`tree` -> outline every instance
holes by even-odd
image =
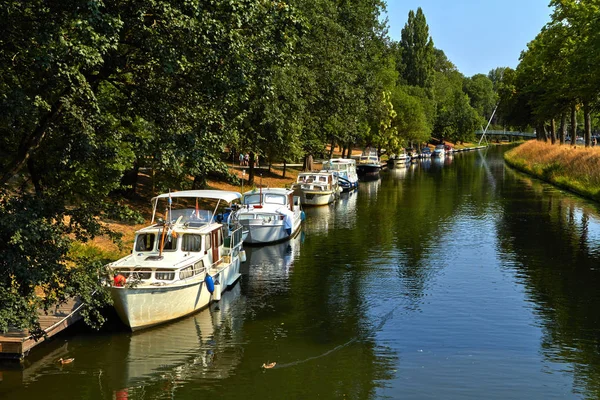
[[[433,41],[429,35],[429,28],[427,24],[425,16],[420,6],[415,14],[412,10],[409,13],[407,22],[401,33],[401,39],[400,44],[402,51],[402,60],[405,66],[403,76],[407,83],[411,85],[429,88],[433,86],[435,54]]]
[[[0,330],[6,330],[8,325],[39,330],[35,309],[46,309],[76,294],[82,297],[86,305],[84,315],[89,323],[102,318],[95,310],[108,299],[97,278],[102,264],[74,257],[70,251],[73,239],[85,241],[99,234],[110,233],[98,220],[113,216],[115,206],[107,195],[120,188],[124,170],[134,170],[149,159],[158,173],[161,187],[183,187],[190,174],[201,177],[220,168],[219,154],[233,133],[238,116],[238,101],[247,98],[250,87],[246,79],[262,64],[252,60],[262,57],[278,58],[278,49],[288,44],[287,32],[273,21],[292,27],[297,23],[284,3],[250,2],[237,4],[235,8],[225,1],[208,5],[200,1],[168,1],[138,2],[68,0],[60,2],[30,1],[7,1],[0,6],[2,47],[0,54],[0,87],[4,96],[0,99],[0,146],[3,152],[0,162],[0,217],[7,222],[0,230],[2,258],[0,262],[0,301],[6,307],[0,315]]]

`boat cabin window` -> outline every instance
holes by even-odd
[[[172,210],[171,218],[173,222],[177,221],[181,216],[181,223],[190,223],[190,226],[200,226],[207,223],[211,222],[212,218],[213,218],[212,211],[192,208],[187,208],[183,209]]]
[[[269,194],[265,195],[265,203],[272,204],[276,204],[285,205],[286,203],[286,199],[284,195],[280,195]]]
[[[155,276],[156,280],[174,280],[175,278],[175,272],[171,270],[167,269],[157,269],[155,273]]]
[[[200,252],[202,243],[202,236],[197,234],[184,234],[182,238],[182,251],[187,252]]]
[[[179,279],[186,279],[191,277],[194,275],[193,270],[194,272],[194,268],[193,266],[189,266],[189,267],[184,268],[180,271],[179,275]]]
[[[142,280],[150,279],[151,275],[152,274],[151,269],[145,268],[135,268],[133,274],[134,279],[144,279]]]
[[[204,262],[201,260],[192,265],[191,265],[180,270],[179,275],[179,279],[186,279],[204,272],[205,268],[204,267]]]
[[[163,247],[163,251],[175,251],[177,248],[177,238],[173,236],[169,237],[165,236],[164,241]]]
[[[155,235],[155,234],[146,233],[142,233],[137,236],[136,240],[135,251],[138,252],[152,251],[154,249]]]
[[[203,260],[200,260],[194,264],[194,275],[200,274],[200,273],[204,272],[205,269]]]
[[[212,248],[211,240],[211,236],[210,235],[206,235],[204,236],[205,240],[205,250],[208,250]]]
[[[286,199],[285,195],[279,194],[268,194],[264,193],[262,194],[264,201],[264,203],[268,204],[272,204],[285,205],[286,203]],[[244,204],[261,204],[261,193],[256,193],[245,196],[244,200]]]
[[[261,197],[260,193],[256,193],[256,194],[245,195],[243,200],[244,204],[260,204],[261,202]]]

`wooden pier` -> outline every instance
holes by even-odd
[[[46,314],[42,311],[39,312],[39,318],[42,329],[45,331],[46,335],[36,341],[27,331],[11,330],[4,334],[0,334],[0,359],[22,360],[28,355],[30,350],[41,343],[65,329],[82,318],[79,311],[83,305],[79,299],[72,299]]]

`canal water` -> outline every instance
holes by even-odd
[[[241,282],[209,309],[182,320],[132,335],[112,317],[100,333],[78,327],[35,349],[22,366],[0,366],[0,399],[8,399],[358,399],[600,399],[600,214],[597,205],[567,194],[507,168],[501,159],[505,146],[463,153],[440,162],[435,160],[382,172],[381,179],[360,184],[359,190],[329,207],[308,209],[303,231],[288,243],[248,249]],[[74,356],[74,362],[63,366],[55,360]],[[274,368],[264,369],[262,365],[276,362]]]

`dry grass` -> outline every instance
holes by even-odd
[[[505,158],[510,165],[557,185],[596,200],[600,200],[600,147],[589,148],[569,146],[565,145],[561,146],[532,140],[506,153]]]

